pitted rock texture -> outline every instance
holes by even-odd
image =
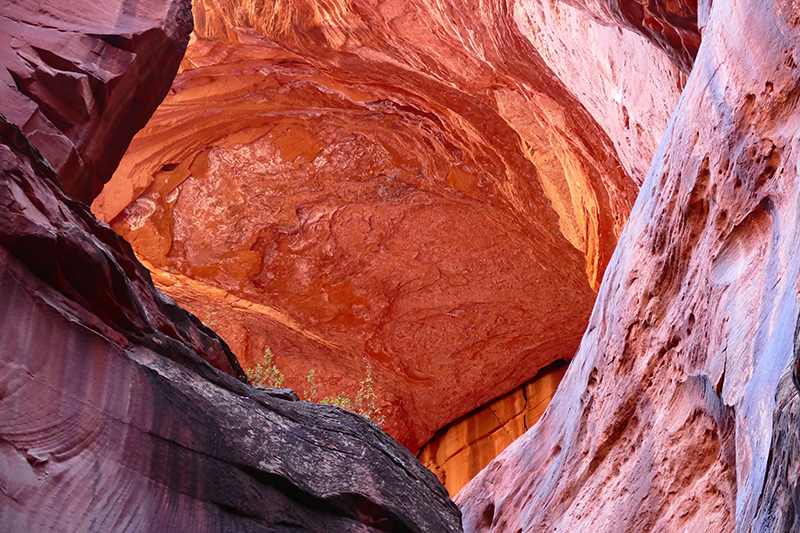
[[[791,2],[717,0],[713,3],[695,65],[604,279],[585,337],[545,415],[533,429],[516,441],[458,493],[467,531],[794,531],[798,525],[797,504],[787,505],[796,493],[798,467],[794,464],[797,428],[787,429],[795,411],[787,390],[798,312],[799,243],[798,132],[798,18]]]
[[[598,285],[641,180],[629,176],[645,169],[679,91],[682,76],[656,48],[629,32],[613,38],[637,43],[653,60],[652,72],[642,73],[622,59],[620,70],[587,74],[567,68],[569,83],[559,80],[516,21],[514,13],[500,4],[347,2],[336,5],[291,2],[258,10],[251,4],[195,3],[196,35],[169,96],[134,142],[116,174],[93,205],[93,211],[131,242],[138,255],[157,271],[161,289],[199,316],[209,318],[247,367],[255,365],[269,344],[289,385],[303,392],[306,374],[314,368],[323,394],[355,393],[370,361],[390,433],[414,451],[442,426],[530,379],[542,366],[574,354]],[[548,35],[598,25],[576,10],[547,22]],[[621,102],[608,105],[585,95],[597,88],[624,93],[630,113]],[[613,56],[613,42],[596,53],[597,64]],[[612,141],[594,116],[613,126]],[[645,125],[653,136],[636,134]]]
[[[417,455],[418,459],[427,467],[434,472],[452,497],[472,478],[516,439],[535,424],[544,412],[556,390],[567,368],[567,362],[560,360],[540,370],[536,377],[514,390],[439,430],[431,441],[425,444]]]
[[[288,530],[318,532],[461,532],[460,514],[437,479],[405,449],[367,420],[341,409],[285,399],[292,395],[257,390],[210,366],[198,353],[223,366],[213,355],[231,356],[213,333],[153,289],[145,270],[136,262],[129,247],[106,226],[95,221],[84,205],[65,196],[51,169],[17,128],[3,121],[0,136],[0,316],[0,520],[6,531],[69,532],[147,531],[152,532],[260,532]],[[235,357],[226,362],[238,372]]]
[[[167,92],[183,55],[192,26],[192,16],[188,2],[147,0],[96,2],[80,2],[4,0],[0,7],[0,112],[20,128],[58,173],[65,189],[74,198],[89,205],[111,177],[133,136],[145,123]]]
[[[706,19],[708,7],[711,3],[706,0],[679,0],[675,1],[655,0],[569,0],[568,3],[580,8],[604,23],[612,25],[621,25],[637,32],[658,46],[688,75],[701,42],[701,27]],[[527,4],[530,0],[521,0]]]

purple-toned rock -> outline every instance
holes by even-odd
[[[65,2],[54,0],[4,0],[0,8],[0,113],[20,128],[62,178],[65,190],[74,198],[89,204],[112,175],[134,134],[143,127],[168,90],[182,58],[192,27],[191,3],[183,0],[115,0],[100,2],[82,0]]]
[[[243,377],[235,358],[215,334],[154,289],[147,274],[124,241],[92,217],[86,206],[67,197],[59,186],[57,177],[17,128],[0,121],[0,339],[0,522],[7,531],[69,532],[147,531],[152,532],[243,531],[378,532],[460,532],[460,514],[440,482],[405,449],[369,421],[337,408],[296,401],[289,394],[256,389],[215,368],[209,362],[238,377]]]

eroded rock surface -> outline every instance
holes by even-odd
[[[95,198],[116,168],[132,137],[145,123],[167,92],[183,55],[192,26],[192,15],[186,2],[176,0],[165,2],[149,0],[94,2],[78,2],[5,0],[0,7],[0,89],[1,113],[12,123],[18,125],[59,174],[65,189],[73,198],[88,204]]]
[[[787,504],[796,495],[797,466],[793,464],[797,428],[788,429],[794,408],[788,381],[798,309],[798,275],[800,271],[798,211],[798,57],[799,23],[791,2],[715,0],[695,65],[605,277],[582,344],[548,410],[536,426],[508,448],[457,495],[468,531],[794,531],[797,526],[797,506]]]
[[[258,9],[247,3],[195,2],[196,34],[171,93],[134,142],[114,178],[93,205],[93,211],[126,238],[155,271],[162,290],[215,326],[247,366],[256,365],[268,344],[290,385],[303,392],[306,374],[313,368],[323,394],[355,393],[370,361],[390,434],[414,450],[447,423],[529,380],[540,367],[574,354],[601,277],[682,82],[681,74],[659,50],[628,30],[605,30],[580,10],[535,15],[522,4],[507,10],[502,3],[348,2],[329,4],[298,1]],[[560,50],[578,42],[562,36],[585,30],[597,31],[607,39],[588,64],[606,64],[615,56],[620,68],[587,68],[573,55],[560,65]],[[616,53],[617,42],[635,43],[649,59],[637,64]],[[608,104],[597,92],[621,95]],[[547,34],[536,43],[534,27]]]
[[[61,178],[20,128],[0,116],[0,523],[3,531],[72,532],[143,531],[161,532],[234,531],[251,532],[294,530],[320,532],[461,532],[460,514],[435,476],[394,440],[365,419],[333,407],[298,402],[291,392],[268,392],[250,387],[234,355],[214,332],[154,288],[148,271],[136,260],[129,245],[91,214],[87,206],[64,193]],[[86,95],[67,85],[58,96],[66,101]],[[73,183],[95,183],[95,174],[83,168]],[[121,139],[101,134],[98,142],[111,150]],[[104,27],[93,28],[88,5],[83,31],[90,35]],[[128,105],[136,107],[138,90],[134,84],[126,95]],[[136,57],[145,64],[163,57],[156,53]],[[142,7],[137,14],[146,20],[148,11]]]

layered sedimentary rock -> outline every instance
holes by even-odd
[[[17,124],[59,174],[65,189],[75,199],[89,204],[110,178],[134,134],[142,127],[165,95],[181,60],[192,25],[192,16],[187,3],[179,0],[166,2],[148,1],[77,2],[5,0],[0,7],[0,112],[12,123]]]
[[[796,396],[790,378],[798,311],[798,277],[800,270],[798,211],[798,109],[800,21],[792,2],[714,1],[694,68],[606,274],[583,342],[547,412],[535,427],[512,445],[457,495],[468,531],[795,531],[800,520],[797,504],[798,490]]]
[[[701,41],[700,26],[704,24],[710,2],[693,0],[662,1],[654,0],[639,1],[635,0],[569,0],[567,3],[580,8],[605,24],[629,28],[644,36],[664,51],[684,72],[688,73],[691,69]]]
[[[432,440],[423,446],[417,456],[422,463],[436,474],[452,497],[484,467],[516,439],[535,424],[544,412],[556,390],[567,368],[567,362],[560,360],[540,370],[536,377],[509,393],[449,424],[438,431]]]
[[[503,3],[349,2],[330,4],[298,1],[264,6],[218,2],[195,2],[196,35],[169,96],[131,146],[116,175],[93,205],[94,212],[126,238],[154,270],[160,288],[221,332],[247,368],[256,364],[268,345],[288,384],[304,393],[306,375],[313,369],[323,394],[356,393],[370,363],[388,432],[415,450],[445,424],[525,382],[553,360],[572,357],[587,320],[596,288],[682,82],[682,74],[657,49],[629,31],[605,30],[580,10],[535,12],[521,3],[508,10]],[[588,69],[572,54],[564,64],[557,63],[562,48],[576,46],[580,30],[596,31],[609,37],[587,64],[606,64],[613,55],[620,66],[604,70]],[[621,42],[642,49],[642,64],[615,53]],[[596,94],[620,94],[608,103]]]
[[[249,387],[234,355],[214,332],[154,288],[147,270],[137,262],[129,245],[63,190],[61,177],[20,127],[0,117],[0,522],[3,530],[47,532],[170,531],[391,531],[460,531],[460,514],[435,476],[400,445],[365,419],[333,407],[300,402],[291,391],[265,391]],[[62,87],[58,97],[68,102],[86,96],[80,84]],[[124,139],[99,134],[99,153],[112,152]],[[103,32],[104,26],[91,27],[92,5],[85,5],[83,31],[89,36]],[[96,174],[86,169],[73,176],[73,183],[96,183]],[[146,26],[149,10],[126,4],[123,20],[132,9]],[[137,48],[137,60],[148,65],[162,57]],[[127,105],[136,108],[138,90],[135,84],[126,88]],[[82,65],[93,72],[107,60],[102,54]],[[37,54],[51,59],[70,50],[41,48]],[[142,88],[142,96],[168,88],[168,78],[162,86]]]

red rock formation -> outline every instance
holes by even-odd
[[[535,424],[544,412],[556,390],[567,368],[566,362],[560,360],[540,370],[536,377],[516,389],[437,431],[435,437],[423,446],[417,456],[422,463],[436,474],[452,497],[472,478],[516,439]]]
[[[186,2],[175,0],[167,2],[144,1],[76,2],[68,4],[52,0],[4,0],[0,8],[0,112],[11,122],[18,125],[59,174],[66,191],[77,200],[90,203],[110,178],[134,134],[142,127],[165,95],[179,65],[192,25],[192,18]]]
[[[798,159],[797,114],[799,21],[793,4],[719,0],[713,4],[695,65],[604,279],[587,332],[558,392],[538,425],[513,444],[457,495],[468,531],[795,531],[799,518],[796,425],[797,403],[789,381],[798,313]]]
[[[633,180],[641,185],[670,116],[677,105],[680,91],[685,83],[685,76],[657,48],[650,46],[638,35],[615,26],[598,24],[581,10],[565,4],[560,0],[544,0],[533,2],[518,0],[514,4],[514,19],[521,32],[535,47],[547,65],[587,110],[611,139],[620,161]]]
[[[301,402],[290,391],[260,391],[234,378],[245,379],[235,357],[217,335],[158,291],[126,242],[92,216],[86,205],[67,196],[61,178],[41,152],[54,156],[48,143],[34,145],[28,136],[41,141],[39,128],[28,134],[0,116],[0,482],[0,530],[17,532],[200,531],[374,531],[460,532],[460,514],[439,482],[406,450],[365,419],[336,408]],[[134,110],[169,83],[139,89],[124,73],[108,89],[123,88],[114,106],[103,108],[93,124],[105,124],[126,105]],[[122,139],[76,125],[73,138],[112,158]],[[165,7],[154,2],[139,6],[127,2],[120,14],[104,5],[109,15],[138,27],[152,27],[148,17]],[[81,3],[81,26],[64,40],[90,43],[107,28],[92,17],[96,6]],[[85,166],[65,175],[81,196],[97,184],[97,174]],[[75,103],[89,96],[83,83],[68,84],[58,75],[58,101]],[[38,56],[67,69],[59,57],[71,55],[70,49],[39,48],[41,35],[33,29],[31,35]],[[135,47],[137,56],[131,68],[157,68],[162,52]],[[100,44],[81,67],[96,72],[90,60],[117,67]],[[38,5],[52,20],[63,20],[73,7]],[[23,51],[30,45],[16,36],[9,45]],[[0,56],[12,57],[7,40],[0,47]],[[176,12],[164,24],[177,28]]]
[[[625,66],[608,75],[586,76],[571,62],[562,84],[528,38],[516,25],[513,13],[501,5],[349,2],[334,6],[299,1],[256,9],[250,4],[196,3],[197,35],[168,98],[133,143],[116,175],[93,205],[94,212],[123,235],[155,270],[165,292],[201,317],[209,317],[247,367],[254,364],[269,344],[290,386],[303,390],[308,370],[315,369],[324,394],[355,393],[370,359],[390,434],[414,450],[447,423],[530,379],[539,368],[574,353],[598,284],[637,187],[626,172],[643,172],[659,134],[638,134],[663,127],[682,80],[674,67],[641,39],[628,34],[617,39],[637,42],[653,61],[652,82]],[[543,25],[550,36],[567,27],[598,27],[577,11]],[[587,95],[593,89],[620,93],[626,100],[610,105]],[[552,64],[565,38],[538,43]],[[618,158],[615,147],[630,146],[624,135],[643,141]],[[613,42],[597,52],[597,63],[614,54]],[[659,104],[645,96],[649,87],[658,87]],[[614,125],[613,142],[597,123]]]
[[[7,202],[0,214],[0,435],[0,519],[6,531],[66,532],[149,531],[260,531],[290,528],[309,532],[354,531],[460,532],[460,515],[440,483],[407,451],[367,420],[336,408],[296,401],[250,387],[206,364],[179,333],[203,334],[186,325],[188,314],[170,302],[147,300],[154,292],[142,292],[141,270],[123,241],[92,219],[83,205],[66,198],[37,154],[21,135],[11,140],[5,122],[0,133],[0,195]],[[119,323],[149,316],[163,330],[120,335]],[[114,292],[118,305],[106,298]]]

